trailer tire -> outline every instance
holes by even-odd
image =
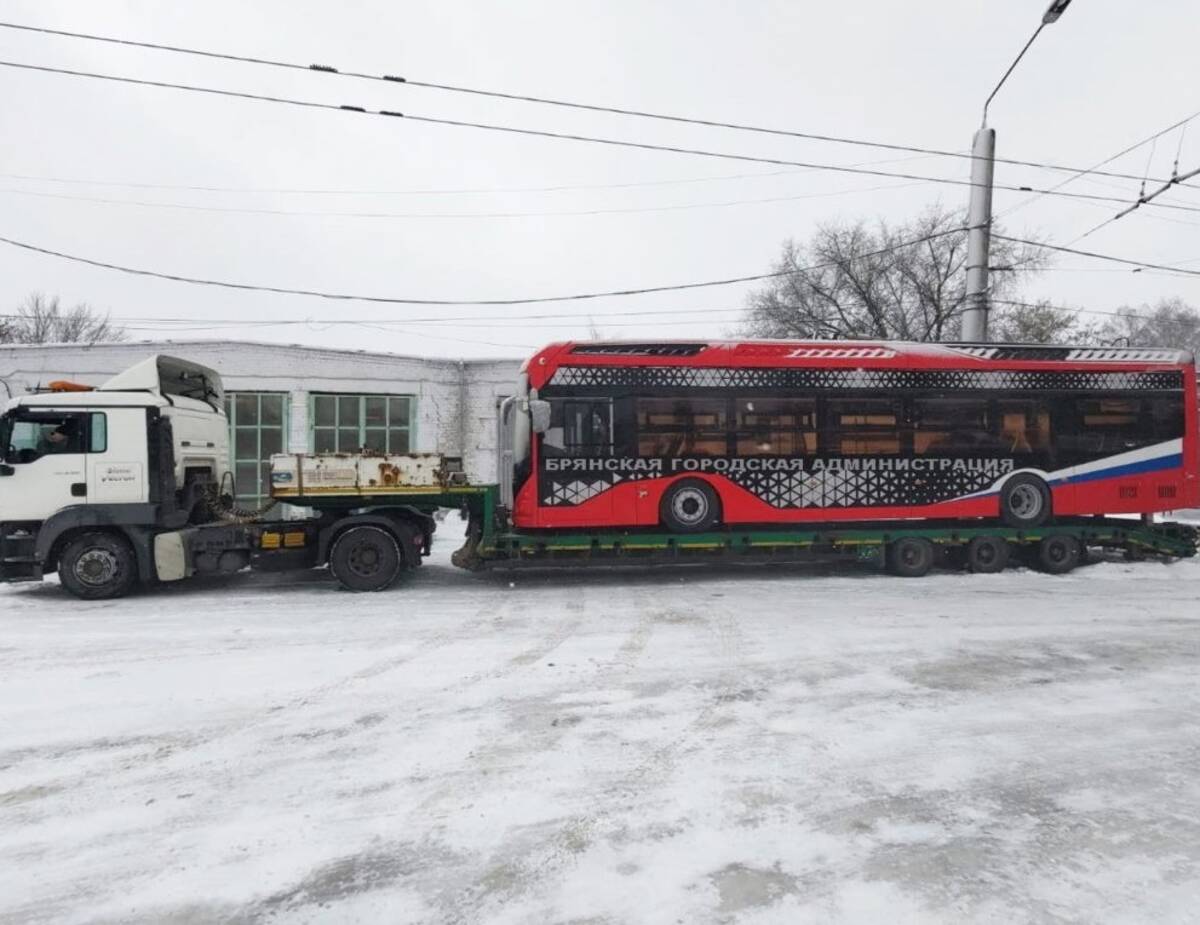
[[[382,527],[371,525],[359,525],[348,528],[335,539],[329,555],[330,571],[344,589],[355,592],[372,592],[385,590],[395,582],[406,567],[405,556],[395,535]]]
[[[104,531],[93,531],[81,534],[68,542],[59,557],[58,570],[62,586],[75,597],[86,600],[102,600],[122,597],[130,592],[138,578],[137,562],[134,550],[128,540],[118,534]]]
[[[1064,574],[1072,570],[1079,564],[1081,556],[1081,545],[1075,537],[1065,534],[1051,534],[1040,541],[1037,554],[1038,562],[1042,571],[1051,574]]]
[[[1036,527],[1046,522],[1050,518],[1052,511],[1052,496],[1049,488],[1043,479],[1030,473],[1020,473],[1009,479],[1000,491],[1000,511],[1003,521],[1011,527]]]
[[[678,533],[700,533],[712,528],[720,518],[720,504],[716,492],[705,480],[686,478],[674,482],[664,493],[660,506],[660,519],[668,530]]]
[[[1010,556],[1010,548],[1008,542],[998,536],[984,536],[974,537],[967,546],[967,565],[971,572],[978,573],[995,573],[1003,571],[1007,566]]]
[[[924,577],[932,568],[935,561],[935,549],[933,543],[921,537],[903,537],[890,543],[887,549],[887,565],[890,573],[900,577]]]

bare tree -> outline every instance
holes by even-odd
[[[1055,344],[1080,343],[1093,339],[1095,330],[1079,323],[1078,312],[1044,299],[1033,303],[1009,302],[994,307],[989,324],[990,339],[995,342],[1019,344]]]
[[[46,296],[40,293],[34,293],[28,296],[13,316],[0,325],[0,343],[34,344],[57,343],[95,343],[107,341],[122,341],[127,338],[124,329],[113,323],[107,314],[101,315],[84,302],[65,310],[57,296]]]
[[[787,240],[775,269],[781,274],[749,297],[744,328],[753,336],[817,339],[864,338],[940,341],[959,337],[965,300],[966,231],[963,217],[936,205],[911,222],[893,227],[881,221],[873,228],[861,221],[851,225],[821,226],[806,247]],[[992,264],[1021,271],[993,274],[992,298],[1003,299],[1017,288],[1019,279],[1045,266],[1048,259],[1041,248],[993,240]],[[1011,314],[1011,307],[998,304],[992,314],[997,324]]]
[[[1097,340],[1118,345],[1176,347],[1200,353],[1200,311],[1178,297],[1160,300],[1155,306],[1145,305],[1135,308],[1127,306],[1118,310],[1116,317],[1107,320],[1097,331]]]

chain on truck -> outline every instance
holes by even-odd
[[[794,344],[754,345],[756,372],[737,371],[731,355],[746,345],[555,345],[544,349],[524,366],[515,395],[501,402],[497,420],[497,483],[471,484],[458,459],[437,454],[283,454],[271,458],[271,503],[286,502],[295,516],[235,508],[223,388],[217,372],[184,359],[155,355],[94,388],[63,382],[8,402],[0,421],[0,581],[37,581],[55,572],[68,592],[85,599],[114,598],[141,586],[238,571],[328,568],[343,588],[360,592],[386,589],[429,554],[439,509],[459,509],[468,517],[467,539],[452,561],[466,568],[710,561],[771,561],[843,555],[913,577],[945,564],[989,573],[1021,560],[1051,572],[1068,572],[1096,546],[1170,558],[1195,555],[1196,531],[1184,525],[1074,514],[1071,478],[1095,491],[1099,473],[1147,467],[1128,460],[1185,446],[1194,455],[1195,428],[1175,437],[1169,373],[1120,371],[1118,380],[1086,379],[1126,387],[1143,375],[1157,398],[1137,398],[1155,428],[1142,447],[1055,471],[1000,445],[1019,426],[1021,440],[1046,440],[1052,420],[1070,421],[1057,406],[1042,415],[1027,388],[1016,397],[977,392],[972,449],[948,454],[922,438],[920,414],[966,414],[969,408],[937,408],[946,392],[922,398],[920,373],[906,372],[912,390],[884,405],[870,384],[870,362],[896,365],[897,346],[822,347],[817,361]],[[846,485],[921,497],[926,509],[881,509],[878,499],[847,500]],[[1120,417],[1123,398],[1082,392],[1075,376],[1078,408],[1096,407],[1099,421]],[[950,422],[928,417],[933,434],[952,438]],[[979,382],[1022,384],[1020,370]],[[1194,366],[1191,376],[1187,412],[1195,415]],[[888,422],[907,428],[902,449]],[[1195,467],[1187,464],[1185,491],[1194,489]],[[958,503],[966,516],[937,516]],[[823,377],[811,375],[816,362],[829,367]],[[989,426],[995,446],[980,449]],[[737,392],[720,379],[732,370]],[[936,356],[922,344],[921,363]],[[1168,475],[1155,482],[1163,499]]]

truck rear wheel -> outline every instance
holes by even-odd
[[[902,577],[922,577],[932,569],[935,561],[935,547],[929,540],[919,537],[903,537],[889,544],[886,551],[886,560],[888,569],[892,574]]]
[[[59,556],[58,570],[62,584],[71,594],[81,599],[92,600],[119,598],[129,593],[138,578],[136,559],[133,549],[125,538],[112,533],[96,531],[82,534],[69,542]]]
[[[1072,570],[1080,563],[1082,548],[1078,540],[1072,536],[1064,534],[1052,534],[1042,539],[1038,546],[1038,561],[1042,570],[1051,574],[1063,574]]]
[[[1003,571],[1008,564],[1010,553],[1009,543],[1000,537],[983,535],[973,538],[967,547],[967,563],[970,570],[976,573],[994,573]]]
[[[406,552],[402,551],[396,536],[380,526],[362,525],[350,527],[337,537],[330,552],[329,563],[332,574],[345,589],[357,592],[381,591],[391,586],[406,568]]]

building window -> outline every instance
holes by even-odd
[[[411,447],[411,396],[325,394],[314,394],[312,398],[311,429],[311,445],[314,453],[351,453],[361,451],[394,454],[408,453]]]
[[[245,507],[261,507],[270,496],[270,473],[269,462],[271,455],[284,452],[287,421],[287,397],[285,393],[254,392],[234,392],[226,394],[226,412],[229,422],[231,467],[234,475],[237,505]]]

